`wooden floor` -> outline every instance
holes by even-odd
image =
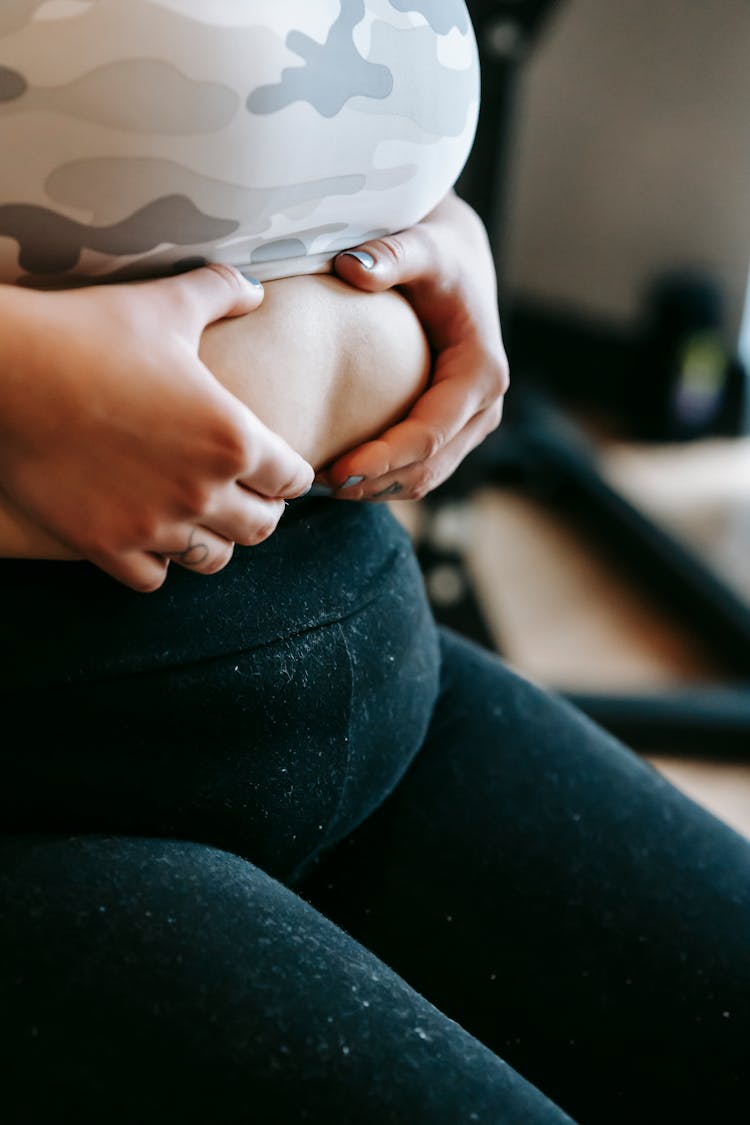
[[[513,491],[487,488],[453,515],[453,533],[465,546],[464,556],[486,620],[505,658],[532,680],[551,688],[576,691],[643,692],[718,681],[720,674],[690,632],[675,625],[660,608],[623,579],[542,506]],[[708,441],[680,447],[635,447],[612,443],[601,446],[602,469],[614,484],[654,516],[698,546],[723,577],[750,600],[750,442]],[[750,745],[747,764],[645,754],[676,785],[750,839]],[[418,506],[393,504],[396,515],[416,535],[420,517]]]

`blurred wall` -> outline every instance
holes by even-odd
[[[739,332],[750,260],[750,2],[746,0],[561,0],[522,70],[511,176],[505,287],[510,293],[629,325],[638,312],[644,283],[652,274],[676,265],[710,270],[725,292],[730,333]]]

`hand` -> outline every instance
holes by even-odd
[[[503,399],[509,384],[508,364],[503,346],[497,306],[496,276],[486,233],[476,213],[452,192],[425,220],[405,232],[363,244],[356,250],[373,260],[369,269],[347,251],[335,258],[335,274],[358,288],[374,292],[397,286],[414,307],[434,352],[434,368],[430,385],[405,418],[378,438],[345,454],[316,479],[336,490],[337,499],[421,499],[448,478],[460,463],[501,422]]]
[[[0,286],[0,489],[10,506],[71,549],[135,590],[150,591],[162,585],[170,559],[207,575],[225,567],[236,543],[253,546],[273,533],[288,499],[304,492],[313,480],[312,468],[219,383],[197,357],[204,327],[218,319],[247,313],[261,305],[263,292],[229,267],[211,266],[169,279],[45,293]]]

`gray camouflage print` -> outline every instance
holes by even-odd
[[[442,35],[447,33],[456,27],[461,33],[466,33],[469,27],[469,17],[463,0],[390,0],[396,10],[403,12],[417,12],[422,14],[435,32]]]
[[[14,100],[22,96],[27,91],[27,85],[23,76],[8,68],[0,67],[0,102],[6,102]]]
[[[375,65],[363,58],[357,49],[351,35],[365,13],[364,0],[341,0],[341,14],[332,27],[323,45],[296,30],[287,35],[287,47],[306,61],[304,66],[284,69],[279,85],[257,88],[248,99],[248,110],[255,113],[274,113],[298,100],[307,101],[325,117],[335,117],[350,98],[358,94],[370,98],[386,98],[393,90],[393,76],[388,67]]]
[[[472,144],[478,109],[479,81],[476,47],[464,0],[126,0],[0,0],[0,281],[43,287],[164,274],[196,261],[213,260],[251,267],[261,279],[326,270],[337,251],[410,225],[424,216],[455,182]]]

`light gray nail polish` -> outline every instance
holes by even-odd
[[[375,265],[375,258],[367,252],[363,251],[345,251],[344,254],[355,259],[367,270],[372,270]]]
[[[365,476],[351,476],[338,488],[341,490],[356,486],[356,485],[360,484],[365,480]]]
[[[262,282],[260,281],[252,275],[243,271],[240,271],[245,279],[254,287],[258,288],[262,288]]]

